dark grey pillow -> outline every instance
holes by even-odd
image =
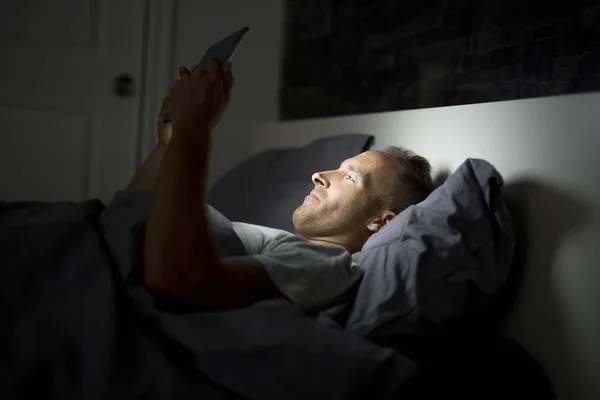
[[[342,326],[375,340],[384,340],[392,335],[417,333],[428,327],[438,326],[452,318],[462,315],[470,305],[467,301],[474,289],[479,295],[477,302],[496,293],[504,283],[511,265],[514,251],[514,238],[511,219],[502,194],[503,179],[493,166],[483,160],[469,159],[424,201],[407,209],[367,241],[360,252],[352,255],[365,273],[353,299],[343,307],[325,311],[322,316],[337,319],[344,313]]]
[[[305,196],[315,187],[310,178],[314,172],[338,168],[342,161],[355,156],[368,149],[372,141],[373,136],[362,134],[344,134],[314,141],[303,147],[267,150],[243,162],[214,183],[209,193],[209,204],[218,210],[230,220],[255,224],[285,230],[296,234],[292,222],[293,211],[303,202]]]

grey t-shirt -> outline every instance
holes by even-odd
[[[276,287],[289,299],[306,313],[316,313],[334,304],[362,277],[362,272],[347,250],[341,247],[317,245],[303,238],[286,231],[238,222],[232,222],[234,231],[243,243],[248,256],[252,256],[262,264]],[[115,242],[120,254],[116,254],[121,261],[124,274],[132,270],[137,258],[131,256],[134,246],[129,241],[141,234],[135,227],[140,225],[145,221],[151,196],[149,191],[119,191],[105,210],[104,219],[110,218],[119,228],[121,235]]]
[[[347,250],[339,246],[318,245],[287,231],[239,222],[233,222],[233,229],[244,244],[247,253],[263,265],[274,284],[284,295],[305,312],[318,312],[324,308],[332,305],[361,278],[362,272]]]

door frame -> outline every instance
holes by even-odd
[[[138,119],[138,124],[136,158],[136,167],[141,164],[157,142],[156,124],[162,100],[169,89],[174,76],[174,65],[176,46],[176,19],[178,15],[178,0],[145,0],[143,58],[141,67],[140,86],[140,109]]]

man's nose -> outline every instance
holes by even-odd
[[[317,186],[323,186],[327,188],[329,186],[329,182],[323,173],[319,172],[312,174],[312,179],[313,183]]]

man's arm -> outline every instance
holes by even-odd
[[[158,116],[157,125],[158,142],[146,159],[138,168],[134,176],[128,185],[127,190],[135,190],[152,189],[163,158],[172,136],[172,126],[171,122],[164,122],[164,117],[169,111],[169,104],[170,100],[167,95],[162,102],[160,111]],[[179,72],[180,80],[188,70],[184,67],[180,67]]]
[[[218,309],[239,308],[267,298],[284,297],[277,289],[260,263],[251,257],[232,257],[220,259],[210,233],[206,209],[205,189],[208,158],[201,149],[209,146],[209,136],[200,130],[183,127],[176,130],[176,135],[165,155],[160,173],[157,178],[155,192],[148,216],[144,245],[145,282],[150,289],[179,299],[197,303],[208,309]]]
[[[286,298],[274,284],[263,265],[257,260],[251,257],[229,257],[222,259],[225,279],[225,286],[223,292],[215,299],[207,299],[214,309],[238,308],[249,305],[258,301],[273,298]]]
[[[208,157],[210,142],[210,132],[208,123],[199,118],[195,120],[175,121],[174,129],[176,133],[164,155],[155,183],[153,198],[150,207],[146,225],[144,241],[144,275],[147,286],[152,289],[182,298],[192,300],[197,287],[202,283],[217,279],[221,272],[220,261],[209,230],[205,206],[206,202],[205,189],[208,166]]]
[[[128,185],[127,190],[135,190],[152,189],[163,158],[167,148],[167,145],[163,143],[158,143],[143,163],[138,168],[134,176]]]
[[[211,140],[211,128],[214,124],[213,116],[222,113],[220,102],[227,101],[214,92],[227,88],[227,84],[220,79],[213,63],[211,72],[204,79],[201,72],[196,72],[174,86],[171,96],[174,135],[166,151],[155,183],[154,194],[147,219],[143,250],[144,266],[144,280],[148,289],[180,299],[198,303],[204,308],[219,309],[242,307],[260,299],[280,296],[261,264],[251,258],[232,258],[221,260],[211,237],[206,209],[206,186]]]

